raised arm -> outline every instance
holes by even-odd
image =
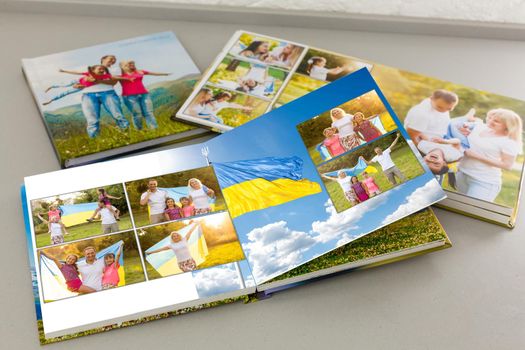
[[[108,194],[106,196],[111,199],[114,199],[119,200],[123,197],[118,197],[112,196]]]
[[[148,252],[145,253],[148,255],[149,255],[157,253],[163,251],[168,250],[171,248],[168,246],[164,246],[164,247]]]
[[[331,74],[338,74],[342,72],[343,70],[343,68],[341,67],[336,67],[334,68],[328,69],[328,72]]]
[[[37,213],[37,217],[45,223],[48,224],[49,222],[43,218],[40,214],[41,213]]]
[[[118,263],[118,262],[122,253],[123,245],[125,244],[121,244],[121,246],[119,248],[115,257],[115,263],[119,264]]]
[[[143,70],[143,74],[147,75],[158,76],[167,76],[173,74],[171,73],[167,73],[153,72],[149,71],[145,72]]]
[[[392,143],[392,144],[387,148],[391,150],[397,143],[400,137],[400,136],[399,132],[396,136],[396,137]]]
[[[197,228],[200,224],[198,222],[197,225],[196,225],[187,233],[185,237],[186,241],[188,241],[190,239],[191,235]],[[190,223],[193,223],[193,220],[191,220]]]
[[[70,74],[75,75],[83,75],[84,73],[85,72],[72,70],[59,69],[59,72],[62,73]]]
[[[57,266],[59,269],[61,268],[63,264],[56,258],[47,254],[43,251],[39,252],[44,256],[48,258],[49,259],[53,260],[53,261]]]
[[[363,157],[365,156],[360,156],[359,159],[361,159],[368,165],[372,163],[372,160],[368,160]]]

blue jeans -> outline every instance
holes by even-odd
[[[63,91],[52,98],[51,97],[50,101],[55,101],[60,99],[71,94],[81,91],[81,89],[73,88],[71,88]]]
[[[119,98],[113,89],[108,91],[88,93],[84,93],[82,97],[82,110],[87,122],[87,132],[89,137],[93,138],[99,135],[100,131],[100,119],[101,105],[106,110],[115,121],[117,125],[120,129],[126,129],[130,126],[128,120],[124,117]]]
[[[457,188],[459,192],[471,197],[491,202],[494,202],[499,193],[501,189],[501,185],[484,182],[477,180],[459,170],[456,175],[457,181]]]
[[[460,140],[462,148],[469,149],[470,145],[467,136],[460,133],[459,128],[465,125],[471,130],[474,128],[474,122],[468,122],[468,117],[458,117],[451,120],[448,127],[447,133],[444,138],[447,139],[455,138]]]
[[[156,129],[158,126],[156,119],[153,113],[153,104],[151,99],[148,94],[139,94],[135,95],[122,96],[125,105],[132,115],[133,124],[137,130],[142,130],[143,126],[142,119],[144,119],[149,129]]]

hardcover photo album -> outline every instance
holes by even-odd
[[[177,114],[177,118],[221,132],[228,131],[260,116],[271,109],[279,107],[362,68],[369,70],[407,131],[425,162],[447,193],[447,198],[439,203],[440,207],[512,228],[516,220],[523,177],[524,160],[523,147],[523,117],[525,113],[525,101],[508,97],[361,59],[261,34],[239,31],[232,37],[204,75]],[[301,128],[315,163],[329,160],[339,155],[341,148],[361,145],[378,133],[388,132],[391,122],[376,108],[357,113],[347,111],[353,118],[353,133],[357,136],[348,144],[347,132],[336,126],[339,136],[334,138],[327,115],[316,122],[307,122]]]
[[[40,341],[44,344],[131,325],[239,300],[246,302],[336,272],[374,266],[449,247],[450,241],[429,206],[444,199],[446,194],[415,145],[366,67],[206,142],[68,169],[25,178],[22,194],[26,218],[28,247],[33,274]],[[280,55],[274,47],[275,58],[268,67],[284,73],[298,61],[306,48],[283,46]],[[275,95],[284,82],[272,73]],[[267,93],[247,98],[271,99],[271,91]]]
[[[186,140],[204,135],[206,131],[175,120],[174,115],[189,95],[201,73],[180,42],[172,32],[164,32],[35,58],[22,59],[23,72],[30,87],[56,153],[62,166],[67,167],[90,163],[158,145]]]

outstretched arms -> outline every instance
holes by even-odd
[[[163,251],[168,250],[171,248],[167,246],[164,246],[164,247],[148,252],[145,253],[148,255],[149,255],[157,253]]]
[[[392,143],[387,149],[391,150],[397,143],[400,137],[400,135],[401,134],[397,133],[396,137]]]
[[[329,180],[336,181],[338,180],[336,179],[338,178],[329,176],[322,174],[321,173],[321,177],[322,177]]]
[[[185,237],[185,238],[187,242],[190,238],[192,233],[195,231],[199,224],[196,225],[187,233]],[[194,222],[193,220],[190,220],[190,224]]]
[[[53,261],[57,266],[59,269],[61,268],[63,264],[56,258],[45,253],[44,251],[40,251],[40,255],[41,254],[49,259],[53,260]]]

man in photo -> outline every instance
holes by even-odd
[[[408,112],[404,122],[405,128],[416,146],[423,140],[430,141],[435,138],[442,138],[447,132],[450,122],[450,113],[456,106],[459,100],[458,96],[453,92],[441,89],[434,91],[430,97],[425,99],[418,104],[412,107]]]
[[[102,276],[103,278],[105,264],[104,259],[96,259],[96,251],[93,246],[89,246],[84,248],[85,264],[78,266],[78,270],[81,276],[83,285],[84,285],[98,291],[102,290]]]
[[[141,195],[140,204],[141,206],[148,205],[149,213],[149,218],[150,224],[156,224],[161,223],[165,221],[165,217],[164,213],[166,206],[165,202],[168,197],[167,192],[157,189],[158,184],[156,179],[150,179],[148,182],[148,190]]]
[[[401,183],[405,182],[407,179],[405,176],[394,163],[390,155],[391,154],[391,150],[397,143],[400,137],[399,132],[396,137],[392,143],[387,149],[383,150],[377,146],[374,150],[376,154],[371,160],[366,160],[363,156],[359,157],[368,165],[375,162],[379,163],[381,167],[383,172],[391,184],[395,185],[398,183],[397,179]]]
[[[112,206],[111,207],[113,211],[106,207],[105,203],[102,199],[98,204],[99,211],[98,211],[97,215],[101,220],[102,230],[104,234],[111,233],[119,231],[119,226],[117,221],[115,217],[120,217],[120,211],[116,207]]]

